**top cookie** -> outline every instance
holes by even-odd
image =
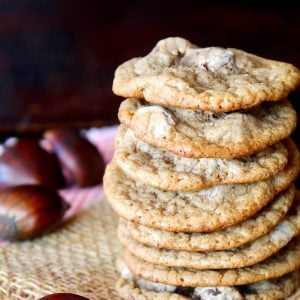
[[[149,102],[164,105],[175,106],[185,108],[226,112],[254,106],[264,101],[276,101],[284,98],[300,84],[300,71],[295,67],[289,64],[262,58],[237,49],[215,47],[201,48],[182,38],[169,38],[159,41],[152,51],[144,57],[132,59],[119,66],[115,73],[113,88],[115,94],[125,97],[143,98]]]

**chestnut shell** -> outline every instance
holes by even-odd
[[[31,239],[41,235],[56,226],[62,219],[65,212],[69,206],[59,195],[56,191],[47,187],[39,185],[20,185],[0,190],[0,239],[9,240],[18,240]]]
[[[40,184],[53,188],[57,188],[63,185],[63,178],[57,158],[40,147],[38,139],[30,138],[19,138],[14,145],[4,148],[4,152],[0,157],[0,183],[4,185]]]
[[[58,158],[62,167],[65,178],[68,184],[83,187],[95,185],[101,183],[104,172],[105,166],[104,160],[96,147],[76,131],[69,129],[53,129],[45,132],[44,135],[45,140],[50,143],[54,152]]]

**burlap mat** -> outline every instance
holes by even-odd
[[[58,292],[67,292],[76,293],[94,300],[103,299],[118,299],[114,287],[118,275],[115,269],[115,260],[120,248],[116,235],[117,218],[103,199],[78,216],[61,229],[34,241],[21,243],[0,245],[0,300],[6,300],[37,299],[47,294]]]

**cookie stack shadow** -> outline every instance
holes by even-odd
[[[288,64],[264,59],[236,49],[225,49],[216,47],[200,48],[181,38],[169,38],[159,42],[147,56],[130,60],[119,67],[116,72],[113,87],[115,93],[124,97],[131,97],[122,102],[119,112],[120,124],[115,142],[116,147],[113,161],[107,167],[104,179],[104,188],[108,201],[120,218],[118,235],[123,248],[122,257],[116,262],[121,275],[116,285],[118,292],[123,299],[284,299],[292,295],[300,285],[300,243],[298,237],[300,230],[300,195],[293,184],[298,174],[300,166],[300,156],[297,148],[290,136],[296,125],[296,113],[286,97],[300,82],[299,70]]]

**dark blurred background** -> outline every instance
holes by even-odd
[[[0,0],[0,128],[1,132],[12,131],[39,131],[46,127],[61,125],[82,127],[107,125],[117,122],[117,110],[121,99],[112,94],[111,89],[114,69],[122,62],[134,56],[142,56],[148,52],[159,39],[170,36],[182,36],[201,46],[212,46],[237,47],[269,58],[287,61],[300,67],[300,21],[299,6],[296,1],[160,1],[131,0],[127,1],[71,0]],[[292,96],[295,107],[300,108],[297,93]]]

